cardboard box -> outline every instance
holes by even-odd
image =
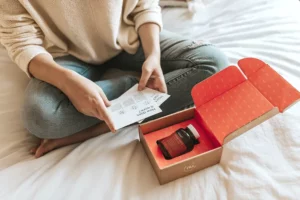
[[[190,174],[215,164],[219,163],[222,153],[223,144],[224,145],[243,133],[280,112],[282,112],[295,103],[300,99],[300,93],[267,64],[255,58],[245,58],[238,62],[240,69],[235,66],[230,66],[216,74],[194,86],[192,90],[192,96],[194,101],[195,107],[172,114],[140,125],[139,128],[140,140],[159,180],[160,184],[163,184]],[[181,156],[168,160],[163,157],[162,153],[155,142],[171,134],[179,128],[184,128],[189,124],[193,124],[200,134],[200,144],[195,145],[193,150]]]

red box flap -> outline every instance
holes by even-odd
[[[277,106],[280,112],[281,112],[300,98],[300,93],[274,70],[262,61],[254,58],[247,58],[239,61],[238,64],[242,71],[240,71],[236,66],[231,66],[197,84],[192,90],[192,96],[203,127],[214,136],[219,143],[223,145],[225,137],[249,123],[274,109]],[[244,73],[248,77],[248,81],[244,75]]]
[[[279,111],[282,112],[288,107],[295,102],[300,99],[300,92],[298,91],[289,83],[282,77],[273,69],[268,65],[260,60],[253,58],[246,58],[241,60],[237,63],[241,69],[248,78],[248,79],[267,99],[276,107],[278,107]]]
[[[236,86],[245,81],[246,79],[240,70],[235,66],[229,66],[220,72],[215,74],[212,76],[199,83],[193,87],[191,92],[194,103],[196,107],[198,107],[212,100],[218,96],[226,92]]]
[[[249,77],[260,69],[264,67],[266,64],[262,61],[258,59],[254,58],[243,58],[245,59],[241,59],[238,61],[238,65],[246,76],[247,77]]]
[[[224,144],[224,140],[226,136],[264,114],[273,109],[274,107],[249,81],[245,81],[224,94],[219,96],[205,104],[197,108],[196,108],[202,119],[205,127],[214,135],[220,144]]]

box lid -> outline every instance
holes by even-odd
[[[258,59],[254,58],[245,58],[238,61],[238,65],[251,83],[276,107],[278,107],[279,111],[282,112],[289,107],[295,103],[300,100],[300,92],[298,91],[288,82],[273,69],[268,65],[262,61]]]
[[[266,120],[266,117],[260,117],[266,114],[271,117],[278,109],[281,113],[288,107],[300,99],[300,93],[274,70],[269,66],[260,60],[253,58],[245,58],[238,62],[240,69],[235,66],[231,66],[210,77],[194,86],[192,90],[192,96],[197,110],[202,119],[203,126],[216,137],[220,144],[224,143],[225,138],[235,138],[233,137],[226,137],[233,133],[237,135],[237,130],[245,126],[258,118]],[[238,131],[239,135],[244,132]]]
[[[241,83],[247,80],[243,74],[241,72],[236,66],[230,66],[197,84],[193,87],[191,92],[194,103],[196,107],[199,107],[204,104],[210,101],[226,92],[235,87]]]

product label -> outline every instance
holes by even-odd
[[[162,143],[172,158],[176,157],[184,153],[187,149],[187,148],[181,138],[175,133],[173,133],[173,134],[166,138],[162,140]]]

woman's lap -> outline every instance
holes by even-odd
[[[152,119],[175,112],[189,106],[193,103],[190,93],[191,89],[194,85],[227,66],[227,59],[219,49],[211,45],[201,44],[174,34],[164,31],[161,35],[161,63],[168,89],[168,93],[172,96],[165,103],[161,105],[163,112],[156,115],[148,119]],[[33,134],[41,138],[61,138],[75,133],[87,128],[100,122],[98,119],[86,116],[78,112],[65,95],[55,87],[36,79],[32,79],[29,84],[26,93],[24,110],[23,115],[26,128]],[[134,55],[123,52],[108,62],[100,66],[95,66],[87,64],[71,56],[57,58],[56,62],[65,67],[75,71],[80,74],[96,82],[103,90],[110,100],[118,97],[132,86],[137,83],[137,77],[129,73],[123,71],[132,71],[141,72],[142,65],[145,59],[141,46]],[[122,72],[114,74],[110,70],[107,74],[106,70],[113,67],[122,70]]]
[[[87,116],[77,111],[68,98],[64,93],[55,87],[43,81],[34,78],[30,80],[25,93],[25,102],[23,112],[23,119],[25,127],[27,128],[29,132],[40,138],[49,139],[60,138],[68,136],[101,122],[96,118]],[[115,76],[108,79],[105,78],[106,73],[101,67],[97,67],[86,64],[71,56],[62,57],[54,60],[63,67],[64,67],[72,70],[93,81],[101,87],[109,100],[115,99],[126,91],[138,81],[134,76],[123,73],[119,73],[117,77]]]

